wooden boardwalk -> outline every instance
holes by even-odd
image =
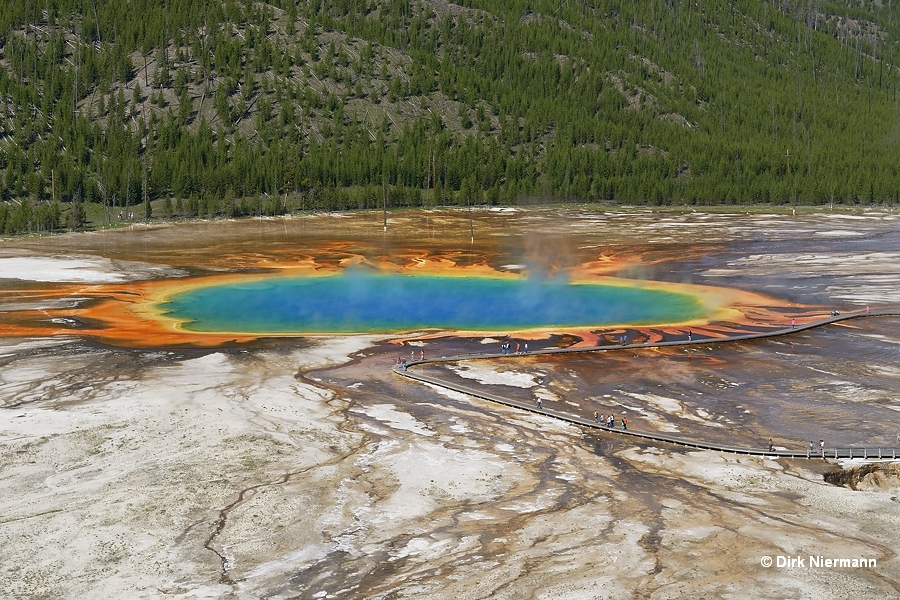
[[[401,376],[511,407],[554,418],[562,421],[605,432],[660,442],[665,442],[681,446],[729,453],[780,458],[812,458],[831,459],[848,458],[875,459],[897,459],[900,447],[865,447],[816,449],[812,452],[733,447],[654,432],[607,427],[591,419],[500,396],[478,388],[444,380],[408,370],[412,366],[480,359],[514,359],[527,354],[479,353],[417,360],[407,363],[406,368],[394,367],[394,372]],[[671,346],[704,345],[767,338],[788,335],[842,321],[867,317],[900,316],[900,309],[883,309],[835,315],[812,322],[772,331],[719,338],[706,338],[690,340],[676,340],[656,342],[574,348],[556,348],[536,350],[526,355],[563,354],[577,352],[599,352]]]

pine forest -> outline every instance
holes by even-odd
[[[567,202],[642,205],[893,204],[900,200],[900,10],[889,0],[459,0],[18,0],[0,5],[0,234],[75,229],[133,219],[280,214],[292,211]]]

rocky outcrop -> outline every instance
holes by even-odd
[[[825,474],[826,481],[835,485],[849,487],[854,490],[863,491],[885,491],[893,489],[900,489],[900,462],[893,462],[889,463],[871,463],[847,469],[838,468]]]

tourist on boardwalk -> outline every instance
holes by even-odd
[[[819,445],[820,453],[821,451],[824,455],[824,444],[825,444],[823,439],[820,439]]]
[[[538,409],[542,409],[542,400],[539,398],[538,397],[536,404]]]
[[[692,333],[689,329],[688,334],[688,341],[692,341]]]
[[[795,326],[795,320],[793,317],[791,320],[791,327],[794,328]]]
[[[524,353],[527,353],[528,351],[528,344],[526,341],[524,344]]]
[[[607,418],[607,427],[612,428],[614,427],[615,418],[611,413]]]
[[[808,447],[808,454],[812,454],[813,452],[814,445],[813,441],[810,441]]]
[[[423,349],[421,350],[420,351],[420,360],[424,360],[425,356],[424,355],[424,349]]]
[[[520,354],[520,344],[521,343],[517,342],[516,347],[516,354]]]
[[[625,417],[623,416],[621,420],[622,428],[623,430],[627,430],[627,421]]]
[[[770,452],[774,451],[774,444],[772,439],[770,439],[769,442],[769,448],[768,448]]]
[[[593,415],[595,420],[595,422],[599,422],[599,415],[598,411],[594,411]]]

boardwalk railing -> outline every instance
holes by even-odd
[[[654,432],[635,430],[611,428],[589,419],[548,408],[538,407],[522,401],[507,398],[479,389],[407,370],[412,366],[477,359],[520,357],[524,354],[479,353],[411,361],[393,369],[397,375],[511,407],[551,417],[566,422],[594,429],[631,437],[670,443],[681,446],[730,453],[780,458],[863,459],[867,460],[884,459],[896,459],[900,451],[898,447],[808,449],[801,451],[733,447]],[[687,340],[578,348],[559,348],[536,350],[528,354],[556,354],[576,352],[589,352],[670,346],[720,343],[785,335],[818,327],[844,320],[870,316],[900,316],[900,310],[883,310],[879,311],[863,311],[841,315],[833,315],[828,318],[790,328],[761,333],[709,339]]]
[[[876,448],[836,448],[832,450],[812,453],[817,457],[839,459],[837,458],[885,459],[896,459],[899,451],[897,447],[880,447]]]

